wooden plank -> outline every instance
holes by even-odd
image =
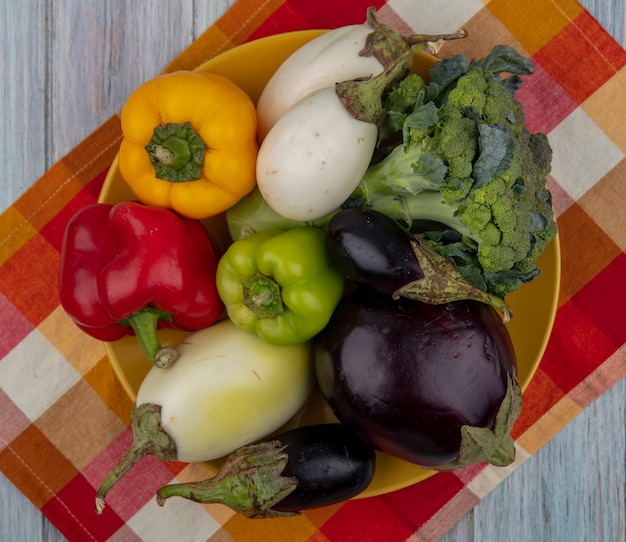
[[[49,3],[36,0],[25,0],[18,2],[0,2],[0,49],[2,89],[0,96],[0,109],[2,116],[0,127],[0,149],[3,166],[0,195],[0,209],[7,207],[47,170],[48,164],[46,142],[49,138],[48,114],[50,102],[48,96],[48,68],[49,36],[46,18],[50,10]]]
[[[626,14],[624,11],[624,4],[623,0],[582,0],[580,3],[594,16],[601,26],[608,30],[610,34],[616,38],[620,43],[624,43],[624,33],[626,21]]]
[[[52,21],[52,89],[51,126],[53,135],[51,157],[55,162],[123,106],[126,99],[137,86],[156,75],[193,40],[193,0],[179,2],[110,0],[106,2],[78,2],[74,0],[55,0]]]
[[[587,408],[552,440],[481,502],[474,510],[474,541],[517,541],[624,541],[626,537],[625,481],[626,477],[625,459],[626,455],[623,429],[626,425],[626,410],[623,403],[626,392],[626,380],[623,380]]]

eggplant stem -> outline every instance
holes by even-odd
[[[439,254],[417,235],[411,242],[417,260],[424,274],[424,277],[409,283],[398,289],[392,296],[395,300],[402,297],[432,304],[443,304],[454,301],[465,300],[472,300],[486,303],[501,312],[503,322],[507,323],[513,316],[512,309],[504,300],[477,287],[464,278],[449,259]]]
[[[336,94],[347,112],[357,120],[377,125],[379,124],[383,115],[383,109],[382,98],[385,92],[396,82],[400,80],[409,73],[414,55],[428,45],[424,42],[415,44],[398,56],[390,66],[381,73],[372,78],[351,80],[340,82],[335,85]]]
[[[109,474],[97,491],[95,503],[97,514],[101,514],[105,507],[105,499],[108,493],[115,483],[141,459],[148,455],[155,457],[164,461],[174,461],[177,457],[177,448],[173,439],[161,427],[161,406],[150,403],[145,403],[134,407],[131,416],[131,426],[133,434],[133,443],[122,458]]]
[[[385,70],[392,66],[400,56],[414,45],[421,45],[435,52],[447,41],[465,38],[468,34],[464,28],[454,33],[430,35],[426,34],[404,35],[392,27],[381,23],[377,20],[375,7],[371,7],[367,9],[366,22],[374,30],[367,37],[365,46],[359,54],[363,56],[373,56],[378,60]]]
[[[459,454],[455,461],[431,468],[441,471],[448,471],[485,461],[500,467],[507,466],[515,460],[515,445],[510,433],[516,420],[520,413],[522,404],[522,394],[520,385],[516,375],[507,373],[507,386],[505,396],[496,415],[493,428],[485,427],[475,427],[466,425],[461,428],[461,444]]]
[[[168,498],[178,496],[200,503],[220,503],[251,519],[290,516],[298,513],[271,510],[273,506],[280,502],[297,488],[298,482],[294,477],[281,476],[289,458],[279,440],[275,440],[241,447],[230,455],[221,469],[214,477],[196,482],[171,484],[160,488],[157,492],[156,501],[162,507]]]
[[[468,34],[467,30],[463,29],[460,29],[453,33],[427,35],[429,34],[420,34],[412,35],[407,37],[407,41],[411,44],[423,43],[425,42],[429,44],[455,40],[467,38]]]

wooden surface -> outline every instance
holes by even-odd
[[[0,110],[4,119],[0,124],[0,161],[3,173],[0,179],[0,211],[5,209],[54,163],[121,107],[131,91],[144,81],[153,76],[209,26],[235,0],[180,0],[172,3],[161,0],[109,0],[105,2],[82,0],[0,0]],[[559,434],[496,489],[441,540],[448,542],[544,541],[619,542],[626,541],[626,380],[621,381],[583,412]],[[41,513],[0,474],[0,541],[55,542],[65,540]],[[583,4],[618,41],[624,46],[624,0],[581,0]]]

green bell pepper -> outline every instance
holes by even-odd
[[[327,324],[343,293],[344,277],[332,266],[327,253],[324,231],[311,227],[301,227],[285,231],[262,231],[234,242],[218,262],[216,281],[219,294],[233,323],[246,331],[255,332],[264,340],[272,344],[283,345],[303,343],[314,337]]]

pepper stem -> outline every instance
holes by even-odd
[[[244,301],[246,307],[253,311],[257,318],[273,318],[282,313],[284,309],[281,294],[280,286],[272,279],[260,273],[256,273],[255,275],[242,282]]]
[[[298,485],[297,479],[281,475],[289,459],[280,441],[274,440],[257,444],[244,446],[233,452],[227,459],[220,471],[212,478],[196,482],[172,484],[160,488],[157,492],[156,500],[160,506],[164,506],[166,499],[176,496],[182,497],[199,503],[220,503],[249,518],[268,518],[295,515],[295,512],[282,512],[271,509],[278,503],[294,491]]]
[[[161,405],[145,403],[134,407],[131,416],[131,426],[133,434],[133,443],[99,488],[96,495],[96,514],[101,514],[105,507],[105,498],[109,491],[118,480],[143,457],[150,455],[164,461],[174,461],[177,457],[177,448],[175,442],[163,429],[161,425]]]
[[[202,169],[207,145],[193,128],[190,122],[182,123],[169,123],[155,127],[152,137],[145,148],[148,153],[157,178],[173,182],[186,182],[200,179],[202,175]]]
[[[143,351],[156,367],[161,368],[166,368],[172,365],[178,358],[178,354],[174,348],[162,346],[157,333],[157,328],[159,320],[165,320],[171,322],[172,318],[170,314],[150,307],[145,307],[137,311],[122,321],[123,324],[132,327]]]
[[[189,161],[191,154],[189,147],[185,140],[175,136],[170,136],[160,144],[155,144],[152,148],[152,153],[154,157],[161,165],[170,167],[176,169],[184,166]]]
[[[434,251],[420,236],[415,236],[411,242],[415,256],[424,274],[424,277],[406,284],[393,293],[393,299],[403,297],[432,304],[442,304],[454,301],[465,300],[472,300],[481,302],[492,306],[502,314],[502,321],[506,324],[513,316],[512,310],[504,300],[475,286],[465,279],[462,276],[450,260]]]

